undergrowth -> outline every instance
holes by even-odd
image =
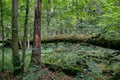
[[[53,44],[48,44],[41,47],[41,59],[42,63],[46,63],[59,66],[63,68],[64,69],[69,69],[78,70],[77,74],[74,77],[75,80],[106,80],[108,78],[112,77],[117,70],[119,69],[120,65],[119,63],[115,62],[111,63],[107,60],[98,59],[94,57],[89,57],[88,55],[92,56],[105,57],[115,51],[114,50],[102,48],[94,46],[92,46],[88,44],[82,44],[84,43],[78,44],[74,44],[62,43],[58,43],[57,46]],[[4,56],[5,62],[5,67],[4,65],[5,70],[10,70],[11,72],[13,71],[12,62],[12,56],[11,49],[9,48],[5,48],[5,58]],[[32,49],[27,49],[27,53],[26,57],[25,66],[26,71],[28,71],[28,66],[30,61],[30,57],[31,55]],[[35,80],[32,78],[36,78],[36,74],[26,73],[23,79],[23,80],[27,80],[27,78],[31,78],[28,80]],[[113,75],[109,75],[109,73],[105,73],[110,70],[114,71],[113,72]],[[44,70],[42,73],[41,69],[37,74],[39,74],[39,78],[41,73],[42,74],[44,75]],[[2,58],[2,51],[0,47],[0,58],[1,56]],[[21,56],[22,52],[20,49],[20,54]],[[106,70],[106,71],[104,74],[103,72]],[[1,61],[1,57],[0,59],[0,63]],[[57,72],[61,72],[63,71],[59,71]],[[118,56],[117,58],[119,58]],[[1,68],[1,64],[0,66]]]

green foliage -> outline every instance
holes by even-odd
[[[119,39],[120,33],[120,0],[78,0],[78,3],[74,0],[51,0],[50,4],[47,0],[43,0],[42,5],[42,37],[45,36],[51,36],[56,35],[56,31],[59,34],[61,34],[61,30],[63,30],[65,35],[66,34],[78,34],[82,33],[88,35],[95,35],[103,32],[106,31],[102,36],[109,39]],[[50,63],[61,66],[65,68],[77,69],[82,70],[76,77],[77,80],[81,79],[86,80],[96,80],[104,76],[101,70],[98,66],[98,62],[102,64],[115,71],[117,71],[119,66],[120,65],[115,63],[107,65],[105,64],[110,63],[110,61],[97,59],[95,58],[88,57],[88,55],[91,56],[105,57],[106,56],[115,51],[113,50],[100,48],[100,47],[93,46],[86,44],[80,43],[82,44],[68,44],[60,43],[56,45],[58,46],[52,45],[46,45],[42,47],[41,48],[42,55],[41,56],[41,61],[44,63]],[[11,37],[11,16],[12,18],[11,0],[4,0],[3,3],[4,24],[5,34],[5,39],[10,39]],[[19,0],[19,6],[18,4],[19,12],[19,40],[22,40],[23,34],[24,21],[25,13],[25,9],[26,5],[25,0]],[[35,0],[30,0],[30,4],[29,21],[28,29],[29,27],[28,33],[29,39],[32,39],[33,35],[33,31],[34,13],[34,6]],[[4,67],[12,72],[13,71],[12,58],[11,49],[6,48],[8,49],[5,49],[5,65]],[[22,80],[33,80],[36,78],[36,74],[31,72],[37,69],[31,68],[29,69],[30,73],[25,74],[25,76]],[[31,54],[32,49],[28,49],[27,52],[25,65],[25,69],[27,69],[29,65]],[[1,53],[2,53],[1,48],[0,49],[0,53]],[[20,54],[22,54],[22,52],[20,49]],[[1,54],[0,55],[0,57],[2,58]],[[119,56],[116,58],[119,59]],[[0,26],[0,30],[1,32],[1,28]],[[1,62],[1,58],[0,59],[0,63]],[[40,73],[42,73],[41,70]]]
[[[120,78],[120,71],[119,71],[109,80],[119,80]]]
[[[37,69],[37,67],[29,67],[26,72],[28,72],[24,74],[22,80],[35,80],[36,78],[37,73],[36,75]]]
[[[118,36],[120,29],[119,31],[120,13],[120,4],[119,0],[81,0],[76,2],[76,1],[71,0],[63,1],[65,0],[50,1],[50,3],[49,4],[48,0],[44,0],[42,3],[42,14],[43,12],[42,19],[42,25],[45,27],[42,27],[42,35],[45,34],[46,36],[50,36],[50,33],[48,32],[55,32],[60,30],[61,28],[65,30],[67,35],[68,33],[73,34],[80,33],[91,34],[95,34],[100,32],[104,29],[103,28],[107,27],[107,29],[108,33],[106,35],[113,38],[112,35],[113,34],[117,35],[113,37],[118,37],[119,35]],[[4,12],[4,16],[5,34],[5,38],[11,38],[11,17],[12,17],[11,1],[7,0],[5,0],[3,4],[4,6],[3,8]],[[22,39],[23,33],[24,22],[26,2],[24,0],[20,0],[19,3],[18,8],[19,6],[19,39]],[[33,27],[34,11],[34,5],[35,1],[30,1],[30,6],[29,21],[29,28],[28,32],[30,36],[29,38],[31,39],[33,35],[32,36],[33,31]],[[114,33],[109,33],[109,31],[111,32],[111,27],[117,27],[117,31],[116,29],[112,29],[113,32],[116,32]],[[72,29],[71,32],[68,32],[71,28]],[[48,24],[49,21],[49,26]],[[81,21],[82,19],[82,23]],[[67,30],[68,28],[68,31]]]
[[[4,68],[6,70],[10,70],[12,72],[13,71],[12,58],[11,49],[7,48],[5,48],[5,52],[4,61],[5,59]],[[2,48],[0,46],[0,57],[2,57]],[[1,62],[2,58],[0,58],[0,63],[1,65],[2,60]],[[2,69],[1,66],[0,64],[0,70]]]
[[[41,59],[42,63],[47,63],[60,66],[64,69],[71,69],[71,72],[75,70],[79,71],[75,77],[76,80],[80,79],[83,80],[93,80],[102,79],[104,78],[104,74],[102,74],[102,71],[105,69],[116,71],[119,69],[119,64],[113,63],[111,64],[109,63],[110,61],[89,57],[87,56],[90,55],[101,57],[104,57],[114,52],[113,50],[100,48],[101,47],[96,47],[91,45],[80,43],[82,44],[68,44],[60,43],[56,45],[59,47],[57,47],[53,44],[49,44],[42,46],[42,50]],[[35,67],[31,68],[28,68],[30,62],[31,52],[32,49],[27,49],[27,52],[25,66],[25,70],[26,70],[23,76],[19,76],[19,78],[23,77],[23,80],[41,78],[41,76],[45,76],[47,72],[41,69],[41,67],[38,71],[37,69],[39,69]],[[6,70],[10,70],[11,72],[13,71],[12,58],[11,49],[7,48],[5,48],[5,66],[4,66]],[[115,57],[115,59],[119,59],[119,55],[118,57]],[[21,56],[22,52],[20,49],[20,54]],[[101,66],[102,66],[103,64],[103,67],[98,67]],[[1,49],[0,47],[0,51],[1,53]],[[54,69],[57,67],[53,67]],[[59,71],[61,70],[60,68]],[[49,74],[48,76],[50,76]],[[105,66],[107,67],[104,67]],[[37,70],[37,73],[36,71]]]
[[[51,63],[57,65],[61,65],[63,68],[78,69],[82,72],[78,72],[78,73],[75,78],[75,80],[93,80],[104,79],[104,74],[102,74],[102,72],[104,68],[107,69],[104,67],[99,67],[99,66],[101,62],[101,66],[102,66],[102,64],[107,66],[109,65],[105,65],[110,61],[105,60],[107,61],[101,59],[101,60],[96,58],[88,57],[88,55],[92,55],[100,57],[104,57],[113,52],[115,51],[109,49],[105,49],[98,47],[93,46],[86,44],[65,44],[61,43],[57,45],[59,46],[59,48],[55,48],[53,47],[54,45],[49,46],[49,45],[47,46],[46,44],[46,47],[42,48],[42,53],[43,51],[42,56],[43,56],[42,58],[42,62],[47,63]],[[113,66],[117,65],[118,64],[112,63],[114,64]],[[118,70],[117,67],[116,70]],[[112,67],[111,69],[113,69]]]

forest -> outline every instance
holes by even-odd
[[[120,0],[0,0],[0,80],[120,80],[120,22]]]

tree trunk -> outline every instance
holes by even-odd
[[[24,27],[24,31],[23,44],[23,48],[22,61],[22,71],[24,72],[25,59],[26,51],[26,47],[27,37],[28,25],[28,20],[29,8],[29,0],[26,0],[26,13]]]
[[[3,46],[2,51],[2,72],[4,72],[4,31],[3,18],[3,4],[2,0],[0,2],[0,6],[1,4],[0,8],[1,7],[0,10],[1,17],[0,22],[1,25],[0,25],[2,28],[2,43],[3,44],[2,48]]]
[[[14,75],[19,75],[20,71],[20,58],[19,53],[18,40],[18,0],[12,0],[12,51],[13,61]]]
[[[78,33],[82,32],[80,31],[81,29],[79,25],[81,24],[79,21],[79,8],[78,3],[79,5],[79,0],[75,0],[76,10],[76,28],[78,31]]]
[[[30,41],[28,36],[27,44],[27,48],[30,48]]]
[[[87,43],[98,46],[102,47],[107,48],[118,50],[120,50],[120,40],[113,39],[109,39],[102,37],[102,39],[100,35],[93,36],[95,37],[90,36],[86,35],[88,36],[84,35],[80,34],[82,35],[67,35],[63,34],[65,35],[58,35],[51,37],[45,37],[41,39],[41,42],[44,43],[49,43],[62,42],[75,43],[82,42]]]
[[[49,28],[50,30],[49,26],[50,28],[50,6],[51,2],[52,1],[48,0],[47,11],[47,21],[46,19],[47,23],[47,34],[48,34],[50,33]],[[48,35],[48,37],[49,36],[51,35]]]
[[[82,42],[91,44],[96,46],[100,46],[100,47],[112,49],[116,50],[120,50],[120,40],[118,39],[113,39],[115,38],[111,39],[103,37],[100,37],[103,35],[99,36],[100,35],[93,36],[87,35],[77,34],[73,35],[75,34],[65,34],[63,35],[57,35],[46,37],[42,37],[41,39],[41,43],[44,43],[42,44],[47,43],[57,43],[61,42],[70,43],[78,43]],[[6,40],[4,43],[6,44],[4,46],[10,47],[9,44],[10,46],[11,42]],[[30,44],[33,44],[33,41],[30,41]],[[1,44],[3,42],[1,41],[0,41]]]
[[[41,4],[42,0],[37,0],[37,5],[35,9],[35,13],[34,22],[34,29],[33,42],[33,47],[31,61],[31,65],[40,65],[40,53],[41,39],[40,33],[41,31]]]

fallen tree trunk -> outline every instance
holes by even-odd
[[[115,50],[119,50],[120,48],[120,40],[113,39],[109,39],[102,37],[100,36],[102,35],[92,36],[80,35],[82,34],[76,35],[72,35],[68,34],[70,35],[59,35],[48,37],[43,37],[41,41],[41,43],[55,43],[62,42],[71,43],[75,43],[82,42],[87,43],[98,46],[106,48],[114,49]],[[9,46],[11,41],[7,40],[3,42],[5,43],[5,45],[9,44]],[[30,41],[31,44],[34,42]],[[0,43],[2,42],[1,40]]]
[[[42,40],[42,43],[51,43],[64,42],[68,42],[73,43],[82,42],[87,43],[98,46],[102,47],[107,48],[118,50],[120,49],[120,40],[109,39],[101,37],[101,35],[98,35],[94,37],[82,35],[55,35],[57,36],[50,37],[46,37],[42,38],[41,42]]]

